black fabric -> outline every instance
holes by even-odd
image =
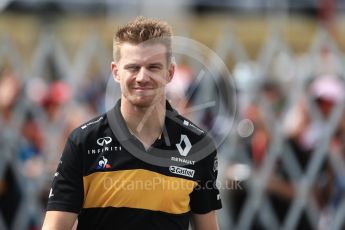
[[[82,163],[83,159],[80,154],[76,149],[75,146],[69,138],[66,144],[53,181],[51,190],[49,196],[48,206],[47,210],[65,211],[74,212],[78,213],[79,212],[83,202],[83,186]]]
[[[150,229],[160,229],[169,230],[184,229],[188,229],[189,222],[190,216],[190,212],[184,214],[178,215],[167,214],[162,212],[128,208],[117,208],[109,207],[107,208],[95,208],[83,209],[79,216],[78,226],[78,230],[96,229],[99,230],[127,230]],[[89,227],[94,225],[94,228]]]

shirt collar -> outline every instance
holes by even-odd
[[[119,141],[123,141],[131,139],[135,138],[134,137],[130,132],[124,119],[121,112],[121,99],[119,99],[113,108],[107,112],[107,116],[111,130]],[[173,121],[178,114],[176,110],[172,108],[172,107],[168,101],[166,101],[166,112],[165,121],[161,138],[160,139],[164,140],[165,144],[165,145],[169,146],[171,145],[171,141],[168,134],[169,128],[171,125],[171,121]]]

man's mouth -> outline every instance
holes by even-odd
[[[153,88],[151,87],[134,87],[133,89],[136,91],[142,91],[153,90]]]

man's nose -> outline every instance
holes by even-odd
[[[142,67],[141,67],[136,77],[136,81],[139,82],[145,82],[149,80],[150,79],[150,75],[148,70],[146,68]]]

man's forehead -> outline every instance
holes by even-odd
[[[122,44],[120,50],[120,54],[121,59],[124,59],[128,61],[132,60],[133,61],[140,61],[144,62],[149,61],[158,61],[165,62],[167,50],[165,46],[164,45],[159,43],[155,43],[153,44],[144,42],[144,43],[137,44],[125,43]]]

